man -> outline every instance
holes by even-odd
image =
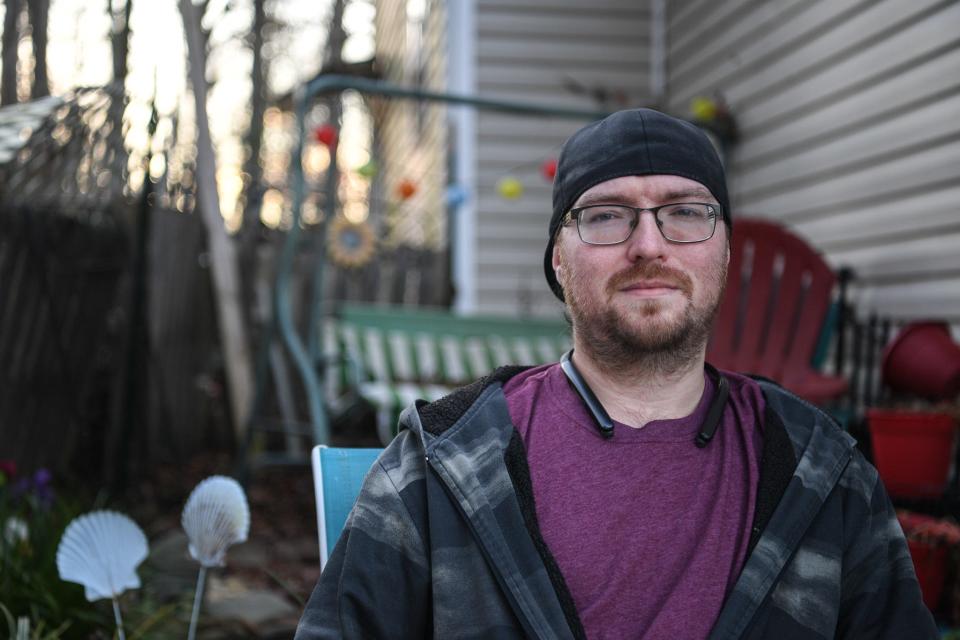
[[[410,406],[401,417],[402,431],[374,466],[300,623],[298,639],[343,637],[534,638],[936,638],[935,626],[924,606],[905,541],[877,473],[824,413],[774,384],[714,369],[704,362],[707,337],[725,284],[732,224],[723,167],[708,139],[695,127],[650,109],[618,112],[577,132],[563,147],[555,181],[545,267],[548,284],[570,311],[574,350],[559,363],[531,369],[505,367],[439,401]]]

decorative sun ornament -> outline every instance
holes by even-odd
[[[336,143],[338,136],[337,128],[328,123],[318,126],[314,131],[314,137],[316,141],[328,147],[332,147]]]
[[[358,268],[367,264],[371,259],[375,251],[375,234],[368,222],[354,223],[343,217],[337,217],[332,221],[328,230],[328,249],[330,260],[336,265],[346,268]]]

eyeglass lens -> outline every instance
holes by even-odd
[[[613,205],[598,205],[581,208],[577,217],[579,233],[582,240],[590,244],[615,244],[625,241],[632,233],[642,209]],[[696,203],[676,203],[662,206],[654,209],[660,231],[667,240],[678,242],[698,242],[710,238],[714,231],[716,219],[716,210],[708,204]]]

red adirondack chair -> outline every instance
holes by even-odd
[[[836,277],[828,265],[805,241],[773,222],[738,217],[734,224],[727,288],[716,319],[708,348],[707,360],[717,367],[739,372],[758,374],[774,380],[813,403],[824,404],[839,397],[847,390],[847,381],[841,377],[821,374],[812,367],[811,362],[830,304]]]

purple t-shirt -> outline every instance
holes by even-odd
[[[764,400],[758,384],[746,377],[725,371],[731,393],[716,435],[706,448],[697,448],[694,441],[716,389],[707,374],[704,393],[694,413],[682,419],[652,421],[639,430],[616,422],[614,436],[607,440],[599,434],[592,418],[557,363],[531,369],[509,380],[504,387],[510,414],[526,446],[537,515],[544,539],[560,567],[590,640],[644,637],[648,639],[706,638],[745,562],[758,486]]]

